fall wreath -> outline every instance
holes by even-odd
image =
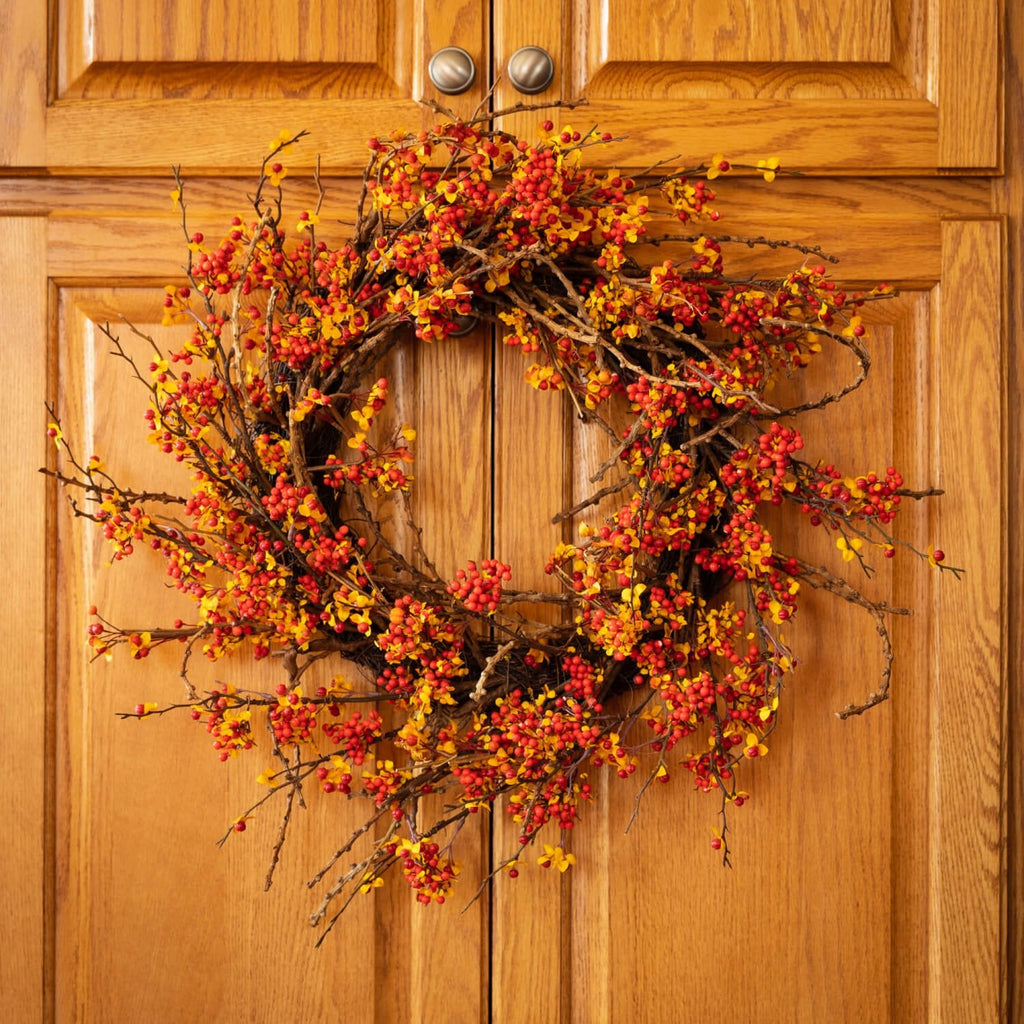
[[[148,438],[191,471],[188,494],[156,494],[118,482],[97,458],[78,460],[53,412],[50,430],[62,455],[57,478],[85,494],[74,510],[97,524],[119,561],[144,544],[159,551],[172,584],[195,603],[194,619],[147,630],[123,630],[94,610],[89,640],[98,656],[120,648],[138,660],[159,644],[182,643],[187,697],[172,705],[141,704],[125,717],[184,711],[204,726],[222,760],[261,746],[277,759],[257,780],[268,788],[227,834],[278,796],[287,804],[273,860],[276,864],[295,796],[305,788],[366,800],[367,821],[317,874],[328,890],[312,920],[335,920],[354,895],[377,888],[395,866],[424,903],[443,902],[457,878],[457,826],[495,802],[518,823],[518,846],[493,870],[515,874],[534,840],[544,839],[540,864],[565,870],[574,860],[565,842],[598,771],[633,776],[642,749],[657,754],[648,782],[681,766],[725,807],[746,797],[736,784],[745,760],[764,755],[794,658],[779,632],[809,585],[858,604],[877,620],[884,663],[876,692],[840,714],[858,713],[887,697],[892,654],[884,619],[893,609],[869,599],[827,568],[777,550],[762,512],[780,504],[814,528],[831,531],[845,561],[895,554],[891,522],[908,491],[895,467],[852,472],[802,460],[797,414],[838,401],[866,380],[869,364],[859,307],[890,290],[849,295],[825,274],[829,257],[809,246],[713,233],[712,181],[731,169],[726,159],[635,178],[588,168],[586,151],[611,137],[543,122],[539,142],[528,143],[479,120],[450,119],[428,131],[373,139],[352,235],[343,245],[321,238],[320,203],[291,220],[284,208],[285,159],[303,135],[281,135],[262,164],[248,218],[237,217],[214,246],[187,227],[184,179],[173,190],[187,241],[186,283],[166,287],[165,324],[183,324],[181,347],[138,362],[107,327],[114,348],[149,392]],[[549,594],[514,589],[516,567],[482,554],[450,576],[440,573],[420,541],[407,496],[415,448],[414,424],[383,432],[378,420],[390,396],[381,361],[395,345],[453,344],[471,316],[494,324],[524,359],[526,381],[614,437],[613,454],[594,476],[594,494],[557,515],[568,520],[612,498],[618,508],[601,523],[580,522],[572,540],[558,545],[544,568],[557,584]],[[777,377],[800,370],[831,345],[853,352],[858,370],[845,387],[797,407],[774,408],[765,396]],[[185,667],[198,650],[212,660],[241,652],[285,666],[276,692],[196,691]],[[779,280],[731,277],[722,255],[730,243],[791,249],[795,268]],[[329,686],[304,686],[307,668],[330,657],[338,668]],[[396,514],[408,524],[414,550],[401,550],[387,524]],[[561,610],[554,625],[532,621],[524,611],[542,602]],[[367,855],[345,864],[361,833],[373,836]],[[778,162],[766,159],[752,169],[772,180]],[[724,827],[712,843],[729,862]],[[944,570],[942,551],[916,552]]]

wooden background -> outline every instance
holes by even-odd
[[[0,140],[0,306],[9,316],[0,349],[6,433],[0,527],[8,570],[9,663],[0,708],[6,867],[0,887],[0,1003],[16,1021],[174,1021],[669,1021],[990,1022],[1022,1018],[1020,920],[1020,727],[1020,367],[1024,11],[996,0],[687,0],[532,3],[521,0],[51,0],[49,5],[0,0],[0,96],[5,118]],[[396,888],[362,900],[320,952],[304,919],[317,900],[301,884],[358,819],[359,808],[333,799],[311,801],[270,894],[261,891],[274,816],[217,850],[213,843],[250,800],[259,758],[220,765],[191,722],[118,722],[116,710],[182,693],[173,658],[91,664],[83,638],[91,602],[123,621],[174,616],[174,598],[149,600],[145,561],[115,567],[36,469],[53,458],[43,402],[58,400],[69,435],[141,479],[166,470],[139,444],[141,407],[96,327],[123,314],[141,325],[159,322],[160,286],[181,273],[168,167],[180,163],[191,183],[192,223],[212,237],[243,204],[251,170],[281,128],[312,132],[292,173],[298,210],[317,153],[330,182],[324,223],[347,217],[369,134],[423,123],[429,55],[454,43],[478,58],[478,83],[452,107],[471,111],[517,46],[543,45],[556,57],[556,79],[541,99],[588,97],[566,120],[627,136],[601,159],[638,170],[670,157],[778,158],[805,177],[726,180],[720,189],[723,229],[816,242],[839,255],[843,280],[898,284],[901,298],[872,308],[873,386],[805,425],[826,454],[857,470],[897,464],[914,484],[946,487],[942,500],[907,511],[900,529],[922,547],[936,540],[968,574],[959,584],[905,558],[872,585],[917,614],[894,625],[898,661],[890,704],[843,724],[831,712],[870,689],[879,666],[871,621],[854,610],[808,599],[791,636],[802,657],[769,757],[749,774],[752,802],[732,816],[735,869],[724,871],[708,846],[716,808],[682,777],[648,794],[627,837],[637,786],[603,779],[574,840],[579,866],[559,879],[535,867],[471,906],[421,910]],[[415,498],[429,548],[443,569],[493,551],[527,584],[561,534],[546,519],[582,491],[602,448],[558,403],[523,386],[521,360],[481,331],[457,343],[404,350],[390,369],[418,431]],[[514,840],[500,813],[480,823],[463,853],[465,893]],[[792,386],[814,392],[844,371],[826,362]],[[253,683],[251,666],[218,665],[211,676]],[[521,99],[503,80],[494,99],[499,108]],[[530,135],[538,114],[511,123]]]

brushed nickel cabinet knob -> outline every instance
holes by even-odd
[[[540,93],[549,87],[554,77],[554,61],[550,54],[539,46],[526,46],[515,51],[509,59],[507,66],[507,72],[512,85],[520,92],[526,94]]]
[[[465,91],[473,84],[476,74],[475,62],[470,54],[460,47],[450,46],[440,50],[432,56],[428,66],[429,77],[434,86],[443,93],[451,95],[459,94]]]

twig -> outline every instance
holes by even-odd
[[[293,783],[289,788],[286,797],[285,809],[276,841],[273,848],[270,862],[264,883],[264,891],[268,891],[272,885],[275,870],[280,858],[280,854],[284,844],[291,815],[297,784]]]
[[[486,696],[486,687],[497,666],[516,646],[516,641],[512,640],[505,643],[487,660],[469,699],[477,703],[481,702]]]

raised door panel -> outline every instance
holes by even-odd
[[[817,4],[799,0],[785,0],[770,7],[743,0],[728,0],[724,4],[702,0],[686,0],[649,10],[646,21],[638,19],[635,7],[631,13],[625,4],[604,4],[591,25],[592,42],[603,63],[633,62],[742,63],[762,62],[883,63],[891,59],[890,0],[823,0]]]
[[[597,793],[570,837],[579,864],[560,879],[534,867],[498,885],[494,907],[494,1021],[526,1023],[537,1005],[572,1021],[748,1020],[753,1005],[763,1020],[994,1022],[999,1019],[1002,869],[1003,679],[1006,652],[1001,501],[1005,466],[990,433],[1001,416],[1005,353],[1001,311],[1003,225],[984,216],[985,194],[952,189],[939,196],[904,183],[882,202],[869,184],[803,181],[778,184],[729,182],[721,226],[738,235],[819,239],[844,258],[835,276],[858,283],[887,278],[904,289],[898,298],[869,306],[872,366],[868,385],[842,402],[804,417],[805,455],[859,470],[899,465],[910,486],[946,488],[944,497],[904,508],[898,536],[921,551],[938,542],[968,571],[959,582],[903,551],[869,580],[848,571],[849,580],[876,598],[914,611],[888,623],[896,658],[889,702],[843,722],[834,713],[878,688],[884,660],[873,617],[825,593],[807,593],[787,638],[798,660],[768,756],[740,783],[752,799],[728,814],[733,869],[711,849],[712,829],[722,827],[719,801],[693,791],[679,754],[669,763],[672,784],[641,790],[650,773],[624,783],[603,769],[592,773]],[[522,367],[506,361],[497,394],[496,544],[536,573],[563,532],[548,517],[592,492],[591,472],[606,456],[607,440],[574,424],[571,414],[546,395],[520,398]],[[832,540],[781,514],[772,531],[778,546],[844,572]],[[809,397],[842,386],[853,366],[827,356],[787,387]],[[793,255],[780,251],[750,257],[736,246],[734,268],[778,271]],[[516,981],[533,949],[534,1001],[524,1003]],[[508,856],[515,833],[496,825],[493,860]],[[538,499],[525,516],[514,499],[527,486]],[[914,239],[906,254],[892,238]]]
[[[668,159],[707,159],[717,151],[742,164],[777,155],[791,168],[813,173],[867,174],[994,169],[999,163],[999,0],[978,4],[963,0],[830,0],[826,3],[691,0],[641,6],[621,0],[571,0],[563,20],[555,8],[511,0],[496,7],[494,60],[500,72],[514,50],[526,45],[542,46],[555,57],[556,75],[543,97],[568,101],[585,97],[588,106],[574,115],[581,128],[595,124],[623,139],[600,157],[617,166],[642,169]],[[500,109],[522,99],[506,78],[497,88]],[[515,122],[521,132],[534,130],[531,115],[519,115]]]
[[[20,97],[20,114],[0,148],[0,162],[11,167],[42,166],[58,171],[161,173],[180,163],[195,172],[221,173],[250,165],[280,131],[311,131],[317,147],[299,157],[296,166],[311,168],[319,155],[323,169],[359,173],[366,162],[366,139],[381,131],[419,125],[427,114],[421,101],[439,97],[425,73],[431,54],[445,46],[460,45],[486,67],[489,15],[484,0],[355,0],[342,4],[318,0],[222,0],[216,3],[146,0],[58,0],[49,34],[44,3],[13,12],[7,27],[16,58],[5,74],[4,93]],[[483,74],[456,103],[472,111],[487,90]]]

